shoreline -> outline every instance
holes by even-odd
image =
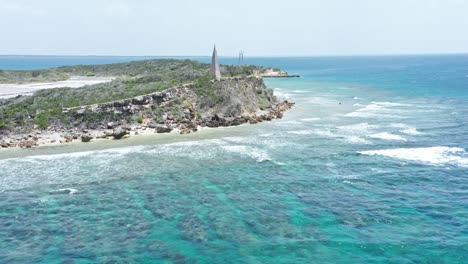
[[[15,97],[8,99],[2,99],[2,116],[5,120],[0,123],[0,148],[29,148],[46,145],[55,145],[74,142],[87,142],[105,139],[121,139],[141,135],[170,133],[189,134],[205,127],[211,128],[236,126],[247,123],[253,124],[282,118],[284,112],[292,108],[294,103],[276,97],[263,81],[263,77],[297,77],[279,69],[251,67],[246,69],[233,67],[225,69],[227,76],[213,81],[202,66],[185,61],[162,61],[136,62],[112,66],[115,68],[93,69],[72,68],[67,70],[75,74],[65,81],[47,82],[34,82],[10,84],[0,84],[0,98]],[[158,75],[151,75],[146,72],[141,76],[114,81],[117,77],[88,77],[76,72],[113,73],[103,76],[118,76],[129,67],[136,72],[140,72],[150,66],[158,70]],[[171,78],[174,65],[192,67],[199,66],[186,81]],[[11,73],[10,79],[29,79],[28,75]],[[50,72],[40,78],[57,76],[58,72]],[[37,92],[55,88],[69,88],[46,92]],[[95,88],[92,84],[111,83]],[[31,71],[31,76],[35,77],[35,73]],[[84,89],[73,90],[80,87]]]
[[[44,146],[58,146],[63,144],[76,143],[84,143],[109,140],[120,140],[136,136],[145,136],[157,134],[176,134],[185,135],[209,128],[228,127],[237,126],[245,124],[255,124],[276,119],[282,119],[283,113],[292,108],[296,103],[284,100],[275,104],[272,108],[265,110],[260,110],[250,115],[245,115],[233,117],[221,117],[215,114],[210,120],[201,120],[194,122],[184,123],[160,124],[154,125],[150,122],[144,123],[139,125],[125,126],[117,126],[113,127],[109,123],[107,129],[97,129],[93,130],[89,129],[78,130],[77,128],[65,131],[43,130],[37,129],[29,133],[25,133],[14,135],[13,138],[9,137],[0,141],[0,149],[11,149],[30,148]]]

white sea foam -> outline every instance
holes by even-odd
[[[399,159],[411,161],[415,161],[433,165],[439,165],[450,164],[464,167],[468,167],[468,154],[465,150],[461,148],[452,147],[436,146],[438,147],[416,148],[411,148],[389,149],[380,150],[362,151],[357,153],[365,155],[378,156],[382,156]]]
[[[222,140],[229,143],[244,144],[252,143],[252,137],[244,137],[236,136],[232,136],[230,137],[223,137]]]
[[[143,151],[146,148],[143,146],[133,146],[131,147],[115,148],[103,150],[101,151],[97,151],[98,154],[103,154],[107,155],[109,154],[114,155],[123,156],[127,154]]]
[[[319,136],[330,137],[336,137],[335,133],[334,135],[330,130],[313,130],[312,133]]]
[[[274,88],[274,93],[277,97],[285,99],[290,99],[292,98],[292,94],[291,93],[290,94],[288,90],[279,88]]]
[[[364,107],[364,105],[357,103],[353,104],[354,107]]]
[[[294,90],[291,92],[298,93],[308,93],[311,91],[301,90]]]
[[[13,158],[13,160],[19,160],[32,162],[37,161],[42,161],[64,159],[73,159],[82,157],[89,156],[96,153],[98,151],[85,151],[81,152],[76,152],[60,154],[42,155],[30,156],[18,158]]]
[[[321,130],[318,129],[314,130],[302,130],[288,131],[285,133],[296,135],[314,135],[326,137],[336,137],[335,133],[334,135],[330,130]]]
[[[392,134],[387,132],[385,132],[381,133],[373,134],[368,137],[373,138],[374,138],[386,140],[403,141],[407,141],[407,139],[399,135]]]
[[[19,160],[32,162],[37,161],[37,162],[42,161],[50,161],[64,159],[64,160],[75,159],[88,156],[94,155],[99,156],[103,155],[104,156],[123,156],[130,153],[137,152],[143,150],[144,146],[132,146],[134,147],[129,147],[109,149],[105,150],[87,151],[76,152],[57,154],[43,155],[39,155],[23,157],[19,158],[5,159],[6,160]]]
[[[293,120],[287,121],[283,121],[281,120],[276,123],[276,124],[285,125],[295,125],[302,124],[302,122]]]
[[[371,142],[363,138],[356,136],[345,136],[343,140],[349,143],[354,144],[371,144]]]
[[[142,152],[153,156],[174,157],[181,157],[199,160],[209,159],[215,157],[219,152],[219,147],[228,143],[226,141],[218,139],[212,139],[210,140],[189,141],[172,143],[161,145],[157,145],[146,149]]]
[[[56,191],[59,193],[66,193],[72,195],[78,193],[78,190],[77,189],[69,188],[63,188],[65,189],[60,189]]]
[[[403,128],[401,129],[405,128],[403,129],[411,128],[411,127],[405,124],[401,123],[393,123],[389,125],[390,127],[397,128]]]
[[[362,100],[364,99],[357,97],[352,98],[355,100]]]
[[[345,114],[345,116],[350,117],[370,118],[375,117],[380,117],[397,118],[402,116],[392,115],[395,113],[401,112],[401,109],[395,109],[395,107],[399,107],[412,106],[408,104],[395,103],[391,102],[372,102],[372,103],[351,113]]]
[[[314,104],[328,106],[332,105],[336,105],[340,103],[339,101],[330,98],[324,97],[316,97],[318,96],[314,97],[308,98],[308,102]]]
[[[420,132],[415,128],[409,128],[407,129],[402,130],[399,132],[409,135],[421,135],[425,133]]]
[[[364,133],[370,130],[375,129],[380,127],[376,125],[370,125],[367,123],[357,123],[357,124],[342,126],[336,127],[340,130],[355,133]]]
[[[309,135],[314,134],[313,130],[299,130],[297,131],[288,131],[285,133],[296,135]]]
[[[270,161],[272,160],[266,151],[259,149],[259,148],[240,145],[231,145],[229,146],[222,146],[223,149],[229,152],[239,154],[240,156],[252,158],[256,160],[257,162]]]
[[[309,122],[313,122],[318,121],[321,119],[319,118],[304,118],[299,120],[302,120],[300,121]]]
[[[380,106],[397,107],[401,107],[406,106],[404,107],[413,106],[410,104],[399,103],[389,102],[372,102],[372,104],[380,105]]]

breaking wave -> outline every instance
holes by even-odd
[[[412,105],[406,104],[397,103],[389,102],[372,102],[372,103],[364,107],[357,110],[344,115],[344,116],[349,117],[356,117],[365,118],[380,117],[395,118],[402,117],[393,114],[403,111],[400,109],[396,109],[393,107],[408,107]],[[360,106],[355,104],[354,106]]]
[[[425,133],[420,132],[415,128],[408,128],[406,129],[400,130],[400,132],[408,135],[421,135]]]
[[[404,141],[407,141],[407,139],[399,135],[389,133],[385,132],[381,133],[379,133],[370,135],[369,137],[372,138],[380,139],[385,140]]]
[[[410,161],[414,161],[432,165],[446,165],[446,164],[459,166],[464,167],[468,167],[468,154],[465,150],[461,148],[452,147],[436,146],[438,147],[416,148],[385,149],[381,150],[361,151],[357,153],[364,155],[377,156],[383,156],[398,159]]]

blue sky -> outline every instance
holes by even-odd
[[[209,55],[214,42],[218,46],[220,55],[236,55],[242,48],[247,56],[288,56],[400,54],[468,53],[468,0],[291,0],[287,1],[243,0],[230,1],[212,0],[180,0],[162,1],[140,0],[40,0],[0,0],[0,20],[2,39],[0,43],[0,54],[77,55]]]

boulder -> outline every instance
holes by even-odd
[[[36,146],[37,144],[36,142],[29,140],[24,141],[20,142],[19,146],[22,148],[32,148],[32,146]]]
[[[148,101],[146,97],[144,96],[138,96],[132,99],[132,104],[135,105],[143,105],[148,103]]]
[[[158,127],[158,124],[156,122],[152,121],[148,123],[147,126],[147,127],[152,128],[154,129]]]
[[[108,137],[112,137],[113,135],[113,131],[104,131],[104,137],[102,138]]]
[[[170,126],[164,125],[158,125],[157,127],[156,125],[156,129],[155,127],[157,133],[168,133],[172,131],[173,130]]]
[[[207,121],[206,126],[211,128],[215,127],[219,127],[220,125],[219,121],[213,120],[208,122]]]
[[[84,142],[90,142],[93,138],[91,135],[87,134],[81,136],[81,141]]]
[[[114,139],[120,139],[124,137],[124,136],[128,134],[128,131],[120,127],[118,127],[113,130],[113,135]]]

